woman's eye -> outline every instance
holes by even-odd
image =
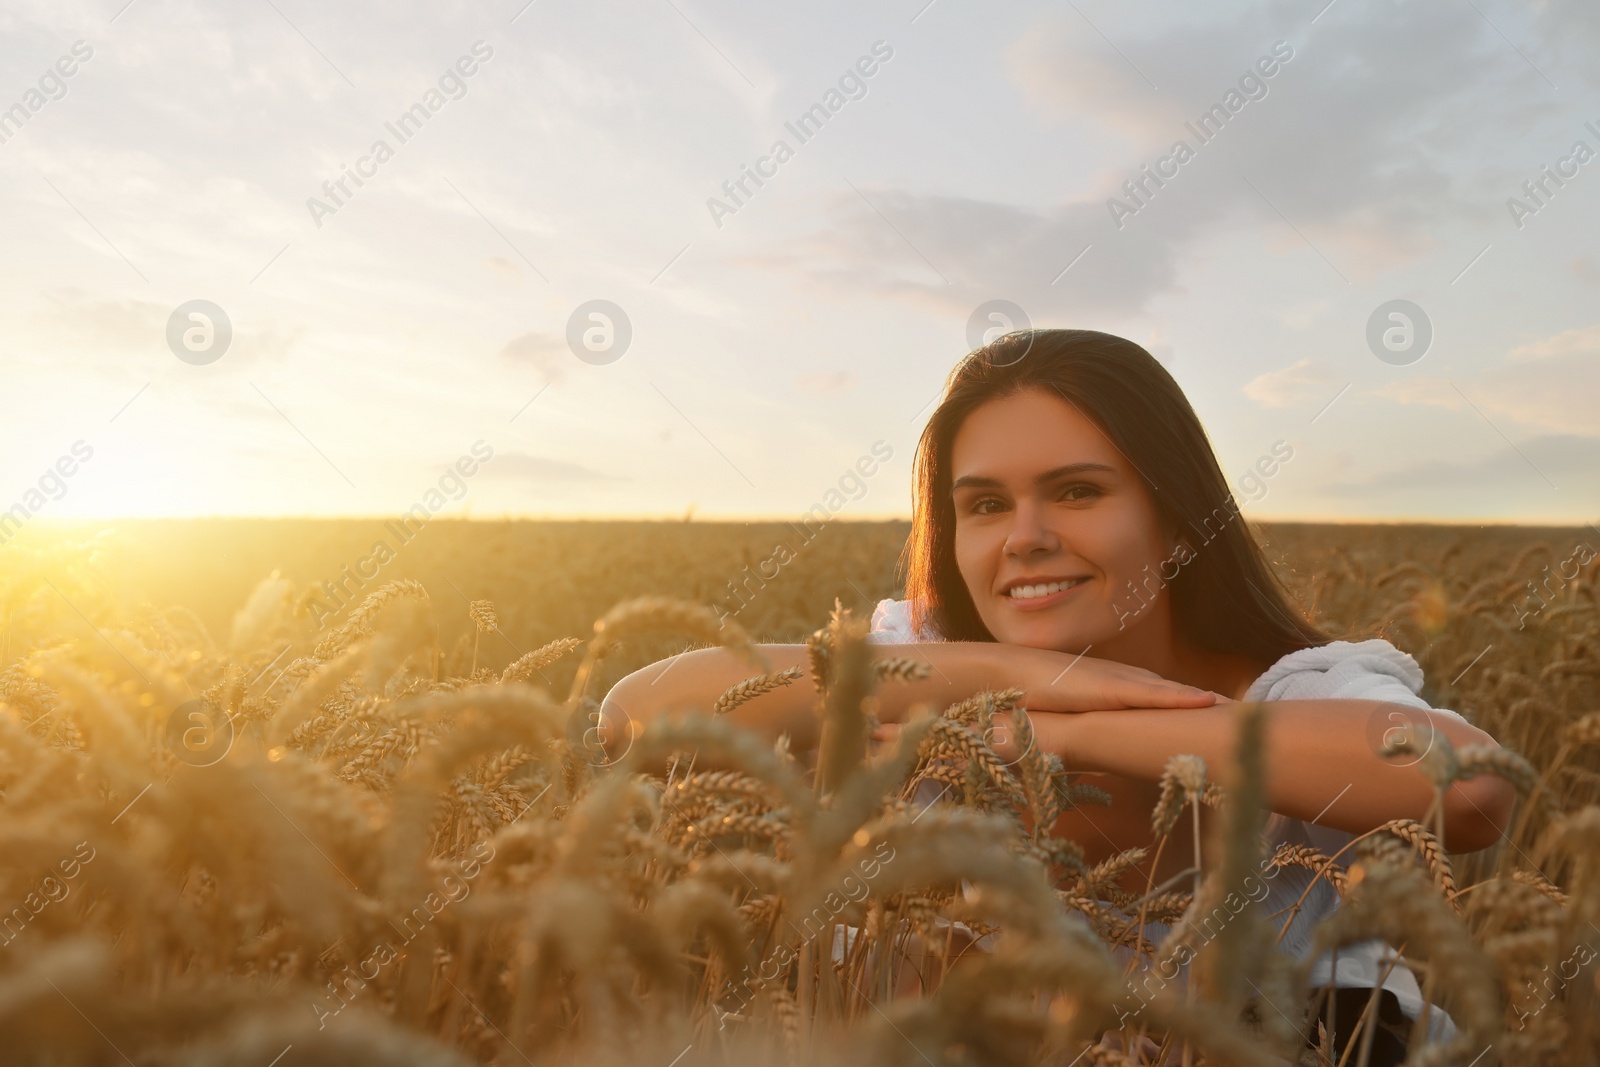
[[[1100,495],[1100,489],[1095,486],[1083,484],[1067,486],[1063,491],[1062,498],[1066,500],[1077,501],[1084,501],[1096,498]]]
[[[971,505],[970,510],[973,514],[982,515],[994,514],[1003,507],[1002,502],[995,498],[989,497],[979,499]]]

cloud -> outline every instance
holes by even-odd
[[[1553,432],[1600,436],[1600,418],[1596,417],[1596,398],[1600,393],[1600,352],[1592,350],[1544,358],[1535,363],[1499,369],[1481,377],[1481,387],[1468,388],[1468,396],[1487,412],[1499,412],[1528,425]]]
[[[1511,351],[1510,356],[1513,361],[1528,360],[1574,355],[1584,355],[1592,358],[1600,356],[1600,323],[1590,327],[1570,329],[1549,338],[1519,346]]]
[[[1175,354],[1174,347],[1168,342],[1168,338],[1165,332],[1158,324],[1151,328],[1143,347],[1159,362],[1170,369]]]
[[[1102,317],[1141,312],[1150,296],[1176,285],[1176,266],[1165,241],[1148,228],[1117,233],[1102,202],[1074,202],[1044,211],[972,198],[864,186],[827,195],[819,206],[822,226],[775,247],[779,250],[743,256],[743,264],[797,273],[811,286],[842,298],[875,297],[905,301],[939,313],[966,316],[983,301],[1001,296],[1021,304],[1035,323],[1086,316]],[[1050,284],[1082,252],[1084,257],[1072,267],[1071,284]]]
[[[1600,439],[1570,435],[1543,435],[1495,450],[1477,458],[1462,460],[1425,460],[1388,468],[1360,478],[1325,479],[1319,488],[1330,497],[1374,502],[1386,500],[1404,503],[1412,514],[1471,514],[1514,517],[1531,514],[1583,514],[1583,505],[1600,491]]]
[[[1600,284],[1600,260],[1593,256],[1585,254],[1573,258],[1568,265],[1568,271],[1574,277],[1585,282]]]
[[[1581,76],[1592,85],[1600,85],[1600,71],[1591,60],[1600,47],[1600,10],[1589,0],[1536,0],[1531,6],[1535,14],[1534,28],[1544,43],[1544,49],[1527,46],[1533,54],[1530,60],[1547,73],[1562,69],[1557,84],[1564,84],[1562,77]],[[1574,60],[1563,66],[1559,61],[1570,54]]]
[[[504,358],[534,367],[550,383],[556,383],[564,380],[574,358],[563,337],[537,332],[529,332],[514,338],[500,349],[499,355]]]
[[[1333,312],[1337,306],[1334,300],[1327,298],[1314,298],[1274,307],[1271,312],[1276,319],[1287,327],[1298,332],[1306,332],[1327,319]]]
[[[1600,325],[1567,330],[1544,339],[1519,346],[1509,353],[1510,365],[1501,365],[1456,382],[1440,378],[1416,378],[1388,384],[1373,392],[1404,404],[1422,404],[1460,411],[1470,403],[1491,420],[1509,419],[1547,433],[1600,437],[1600,420],[1595,413],[1595,398],[1600,395]]]
[[[838,294],[866,294],[962,314],[996,294],[1017,301],[1036,319],[1141,314],[1153,298],[1180,286],[1176,264],[1214,235],[1252,227],[1281,255],[1311,256],[1308,243],[1346,279],[1358,284],[1420,260],[1435,249],[1436,233],[1484,216],[1484,196],[1515,185],[1510,168],[1451,166],[1449,156],[1490,160],[1503,153],[1503,132],[1549,116],[1544,81],[1523,63],[1501,63],[1504,43],[1469,6],[1379,5],[1358,18],[1327,22],[1309,38],[1297,11],[1239,12],[1202,25],[1172,17],[1140,37],[1125,34],[1118,44],[1131,60],[1109,55],[1105,41],[1051,15],[1031,25],[1007,50],[1012,78],[1037,108],[1064,124],[1096,121],[1133,142],[1136,147],[1093,153],[1103,166],[1053,206],[1035,207],[894,187],[847,190],[820,206],[821,226],[782,252],[749,259],[752,264],[795,272]],[[1295,54],[1209,143],[1200,144],[1184,124],[1231,90],[1276,38],[1288,40]],[[1119,229],[1106,202],[1182,137],[1197,153]],[[1065,284],[1051,286],[1061,269],[1086,246],[1093,246]],[[1160,73],[1155,93],[1132,67]],[[1482,80],[1459,77],[1465,68],[1487,72]]]
[[[1461,410],[1467,407],[1466,399],[1444,378],[1418,377],[1391,382],[1371,391],[1372,395],[1382,396],[1404,404],[1417,404],[1441,407],[1450,410]]]
[[[858,377],[852,371],[831,371],[810,373],[798,375],[795,380],[797,386],[805,392],[820,396],[828,396],[840,394],[854,387]]]
[[[1331,395],[1331,389],[1336,380],[1309,358],[1304,358],[1286,368],[1260,375],[1242,387],[1245,395],[1263,406],[1277,408],[1294,406]]]
[[[52,346],[73,351],[80,364],[92,366],[98,371],[123,371],[129,356],[167,353],[166,329],[175,307],[137,299],[99,299],[73,287],[46,292],[34,313],[42,335],[52,338]],[[230,317],[234,334],[224,358],[232,365],[251,366],[284,358],[305,334],[304,329],[278,320],[264,324],[235,305],[223,309]]]
[[[1034,26],[1004,52],[1007,73],[1030,101],[1048,115],[1067,122],[1089,118],[1112,129],[1148,142],[1169,135],[1171,125],[1155,92],[1117,55],[1104,47],[1096,34],[1085,23],[1052,18]],[[1074,62],[1062,63],[1062,55],[1073,55]]]
[[[484,261],[485,267],[494,272],[510,278],[521,278],[524,272],[518,264],[506,257],[497,255],[486,257]]]
[[[597,471],[585,466],[564,460],[515,452],[496,453],[493,461],[483,467],[484,474],[493,478],[542,484],[586,482],[613,482],[626,480]]]
[[[165,343],[166,322],[173,309],[148,301],[130,299],[122,300],[95,299],[78,289],[63,289],[46,295],[45,314],[62,338],[70,338],[90,350],[132,352],[150,349],[153,342]]]

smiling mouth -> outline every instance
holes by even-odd
[[[1023,601],[1039,599],[1073,588],[1088,581],[1087,576],[1064,580],[1015,586],[1002,595],[1013,601]]]

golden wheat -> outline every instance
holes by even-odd
[[[1055,835],[1060,814],[1110,799],[1035,745],[1020,689],[977,693],[907,724],[885,752],[866,743],[875,687],[927,676],[928,663],[871,656],[858,614],[819,599],[803,559],[733,623],[669,582],[654,582],[644,557],[593,568],[611,599],[584,607],[572,581],[536,593],[522,574],[478,581],[467,610],[437,620],[427,585],[406,577],[372,590],[325,630],[277,572],[224,607],[222,645],[194,611],[125,606],[99,589],[87,558],[107,541],[0,547],[0,845],[0,1028],[10,1062],[273,1063],[367,1063],[1073,1063],[1334,1063],[1302,982],[1265,924],[1248,918],[1201,946],[1192,925],[1245,870],[1298,866],[1348,899],[1315,933],[1320,947],[1381,935],[1406,953],[1427,993],[1461,1028],[1455,1042],[1416,1041],[1410,1063],[1467,1063],[1490,1043],[1501,1063],[1579,1065],[1600,1055],[1593,931],[1600,918],[1599,563],[1532,600],[1526,588],[1572,549],[1493,529],[1469,535],[1383,527],[1340,538],[1278,526],[1267,541],[1318,620],[1344,634],[1379,631],[1423,661],[1432,703],[1465,709],[1507,749],[1433,747],[1415,768],[1442,792],[1472,774],[1496,773],[1516,785],[1522,804],[1509,838],[1483,853],[1452,857],[1429,825],[1396,819],[1334,856],[1290,845],[1262,857],[1259,719],[1243,708],[1239,776],[1224,792],[1195,757],[1177,757],[1162,779],[1148,843],[1086,866],[1080,844]],[[736,727],[724,713],[802,672],[759,673],[698,713],[650,723],[619,761],[599,760],[581,735],[598,688],[632,663],[692,644],[722,644],[763,672],[755,637],[805,641],[826,741],[816,768]],[[1202,804],[1221,807],[1217,836],[1196,854],[1196,886],[1148,885],[1160,856]],[[870,589],[891,590],[856,568],[864,552],[889,553],[904,528],[870,526],[810,557]],[[1187,944],[1195,951],[1188,991],[1130,986]],[[665,529],[649,535],[686,557],[726,533]],[[1377,1021],[1362,1015],[1346,1063],[1359,1064]],[[565,637],[599,615],[583,662],[560,661],[582,643]],[[1020,755],[1007,764],[986,741],[1004,724]],[[87,631],[44,582],[45,574],[96,626]],[[196,731],[218,735],[217,759],[186,742]],[[944,791],[936,806],[915,799],[920,782]],[[694,752],[716,756],[718,770],[694,770]],[[517,621],[528,610],[546,612],[537,630]]]

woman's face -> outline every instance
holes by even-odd
[[[1117,652],[1154,639],[1171,641],[1170,599],[1159,576],[1176,574],[1175,546],[1164,530],[1154,499],[1136,470],[1102,430],[1075,406],[1047,390],[1032,388],[984,403],[969,414],[953,439],[951,460],[957,566],[980,616],[998,642],[1077,653],[1093,647],[1095,656],[1121,659]]]

